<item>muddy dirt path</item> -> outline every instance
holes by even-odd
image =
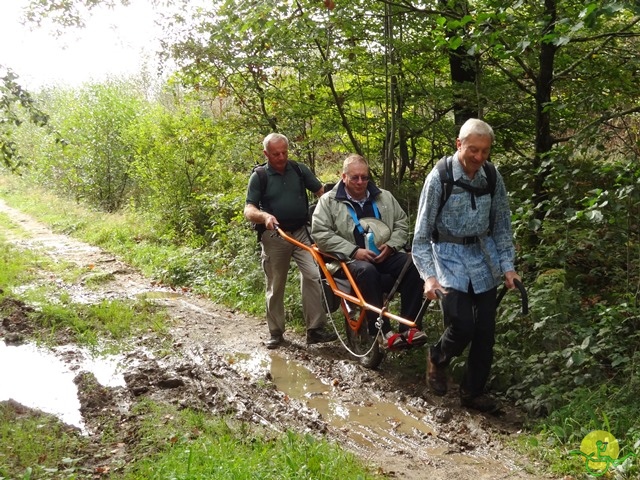
[[[191,294],[158,286],[109,253],[66,236],[55,234],[48,228],[0,200],[0,213],[6,215],[28,235],[2,232],[11,242],[24,249],[39,249],[58,261],[72,262],[87,269],[87,275],[105,274],[110,280],[97,287],[85,288],[83,280],[73,286],[49,277],[44,281],[55,281],[75,300],[95,302],[105,299],[146,297],[164,306],[175,322],[171,331],[172,353],[169,357],[153,355],[159,341],[148,335],[137,339],[138,349],[125,355],[120,363],[126,386],[115,388],[83,388],[93,380],[83,371],[76,376],[83,418],[89,435],[98,433],[106,411],[119,416],[124,436],[134,427],[125,407],[135,398],[144,394],[154,399],[231,415],[249,422],[256,422],[278,431],[289,429],[321,435],[350,449],[389,477],[409,480],[432,479],[482,480],[552,478],[532,473],[540,470],[504,446],[504,439],[516,437],[521,426],[518,411],[508,408],[502,416],[489,416],[460,409],[455,391],[443,398],[433,397],[426,392],[424,377],[410,372],[391,371],[386,359],[377,371],[366,370],[351,359],[339,344],[306,347],[304,337],[288,332],[286,346],[271,352],[264,347],[267,329],[264,321],[219,306]],[[118,449],[96,456],[103,464],[127,457],[125,443]],[[71,345],[62,354],[66,363],[78,362]],[[6,325],[0,336],[4,341],[13,329]]]

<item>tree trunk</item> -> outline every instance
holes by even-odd
[[[478,102],[473,98],[469,98],[467,86],[475,86],[477,79],[477,64],[474,56],[467,54],[467,46],[461,45],[455,50],[449,50],[449,55],[450,76],[453,89],[453,107],[455,124],[459,129],[466,120],[479,117]],[[468,5],[466,0],[459,0],[454,7],[454,10],[462,16],[468,13]],[[464,32],[449,31],[449,36],[452,37]],[[447,0],[441,0],[441,3],[446,6]]]
[[[545,185],[546,178],[549,174],[549,168],[541,168],[545,157],[550,153],[553,146],[553,138],[551,134],[551,118],[548,106],[551,101],[555,55],[558,47],[548,42],[542,42],[540,49],[539,66],[539,72],[536,82],[536,92],[535,96],[536,108],[535,153],[533,163],[533,168],[535,173],[533,187],[533,196],[534,218],[542,223],[546,215],[546,210],[543,203],[548,195]],[[556,0],[545,0],[545,12],[543,18],[547,19],[547,25],[541,36],[542,37],[554,31],[557,13],[557,5]],[[538,244],[539,240],[537,233],[532,232],[529,239],[532,245]]]

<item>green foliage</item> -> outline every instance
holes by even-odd
[[[44,155],[38,157],[39,162],[31,172],[45,183],[64,195],[84,201],[107,212],[113,212],[123,207],[135,186],[131,178],[131,165],[135,148],[131,136],[137,129],[137,118],[144,114],[145,104],[130,84],[115,81],[104,85],[89,85],[78,91],[53,91],[47,105],[55,112],[51,120],[65,140],[63,147],[44,143],[42,147]]]
[[[20,153],[13,137],[15,129],[27,121],[38,127],[47,125],[49,117],[38,105],[32,94],[22,87],[18,81],[18,76],[0,63],[0,158],[6,167],[12,170],[17,170],[22,166],[24,159]]]

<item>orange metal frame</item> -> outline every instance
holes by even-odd
[[[366,302],[348,268],[347,263],[328,253],[321,252],[315,244],[310,246],[300,242],[290,236],[280,228],[276,227],[275,231],[281,237],[292,244],[309,252],[319,266],[334,294],[343,300],[341,303],[341,308],[349,326],[352,331],[358,331],[365,320],[367,311],[372,311],[378,314],[379,317],[385,317],[413,328],[417,327],[415,323],[400,316],[394,314],[388,311],[386,306],[380,307],[375,306]],[[346,293],[339,288],[327,267],[324,258],[327,257],[339,262],[341,268],[350,284],[353,294]],[[356,320],[350,317],[345,301],[347,301],[360,307],[360,312]]]

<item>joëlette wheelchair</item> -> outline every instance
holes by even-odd
[[[347,266],[349,259],[340,254],[334,254],[320,251],[316,245],[306,245],[289,236],[286,232],[276,227],[276,233],[285,240],[309,252],[317,263],[321,273],[325,306],[325,311],[330,314],[340,309],[344,315],[346,343],[338,331],[340,341],[350,354],[357,358],[364,367],[373,369],[378,367],[384,358],[387,351],[381,329],[383,317],[411,328],[419,327],[424,312],[430,301],[425,299],[415,322],[390,312],[390,304],[399,285],[402,275],[395,281],[388,276],[383,276],[383,286],[387,293],[382,307],[375,306],[365,301],[356,283]],[[376,335],[370,335],[367,320],[368,311],[375,312],[378,316]],[[408,254],[406,268],[411,262],[411,258]],[[329,264],[338,266],[337,270],[330,268]]]

